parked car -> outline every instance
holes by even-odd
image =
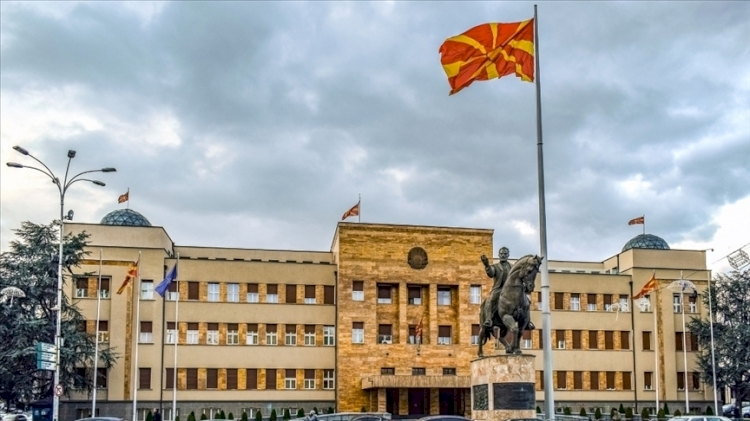
[[[31,421],[30,418],[23,414],[7,414],[3,416],[2,421]]]
[[[744,418],[750,418],[750,406],[746,406],[742,408],[741,415]]]
[[[125,421],[124,419],[117,417],[108,417],[98,416],[96,417],[83,418],[81,419],[75,421]]]
[[[688,415],[686,416],[674,417],[669,420],[671,421],[731,421],[729,418],[721,416],[696,415],[695,415]]]

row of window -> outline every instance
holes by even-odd
[[[422,376],[426,375],[426,367],[411,367],[411,376]],[[447,376],[456,376],[456,367],[442,367],[442,375]],[[396,375],[396,367],[381,367],[381,375]]]
[[[683,333],[685,332],[675,332],[675,351],[700,351],[699,344],[697,335],[691,332]],[[643,331],[642,334],[643,350],[648,351],[653,350],[652,345],[652,332],[648,331]],[[682,344],[684,340],[686,344]]]
[[[632,390],[631,372],[624,372],[570,371],[555,371],[553,377],[555,380],[555,389],[562,390]],[[687,376],[691,392],[701,390],[700,373],[696,372],[688,372]],[[654,379],[653,372],[644,372],[644,390],[653,390],[654,385],[653,383]],[[686,372],[676,372],[677,390],[685,390]],[[537,373],[537,390],[544,390],[544,379],[543,370]],[[618,387],[617,379],[619,376],[621,387]]]
[[[551,301],[551,310],[557,310],[580,311],[584,309],[587,311],[599,311],[597,295],[602,295],[603,310],[609,312],[619,311],[622,312],[630,312],[630,296],[626,294],[591,294],[571,293],[555,292]],[[681,313],[683,310],[683,294],[677,293],[673,295],[673,313]],[[688,300],[685,311],[689,313],[698,313],[697,295],[688,295]],[[537,290],[534,302],[537,310],[542,310],[542,292]],[[642,312],[651,312],[650,295],[644,296],[648,301]],[[569,300],[565,300],[567,294]]]
[[[185,371],[185,382],[178,382],[177,389],[184,390],[202,390],[209,389],[232,390],[274,390],[278,389],[289,390],[331,390],[335,388],[335,373],[333,369],[287,369],[229,368],[223,369],[209,368],[205,369],[191,368],[180,369]],[[151,368],[139,368],[139,389],[151,389]],[[174,385],[174,368],[166,368],[165,383],[165,389],[172,389]]]

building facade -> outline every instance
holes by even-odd
[[[471,414],[469,367],[477,352],[479,305],[492,286],[478,256],[492,256],[493,230],[339,222],[329,251],[263,250],[175,246],[164,228],[154,227],[133,210],[118,210],[106,216],[100,224],[66,223],[66,231],[90,233],[89,258],[64,289],[89,321],[80,328],[97,335],[101,347],[112,347],[119,357],[111,370],[98,369],[97,413],[131,418],[135,397],[137,418],[144,420],[148,411],[162,407],[165,420],[173,419],[172,402],[176,366],[177,414],[184,420],[190,412],[214,419],[219,413],[269,417],[274,410],[280,419],[288,409],[293,418],[298,410],[386,411],[403,418],[431,414]],[[549,261],[554,384],[544,385],[541,329],[525,333],[522,343],[523,351],[536,356],[538,402],[542,403],[545,387],[554,387],[556,406],[590,410],[621,405],[640,409],[654,406],[657,394],[673,408],[689,407],[705,409],[714,391],[699,381],[694,357],[700,350],[691,334],[683,329],[682,320],[708,313],[692,291],[673,291],[669,286],[678,279],[689,279],[701,294],[709,277],[703,251],[671,250],[659,237],[644,235],[634,238],[620,252],[601,262]],[[91,411],[91,394],[73,390],[62,405],[62,419],[75,419]],[[654,274],[659,288],[637,309],[630,299]],[[176,263],[178,267],[177,281],[163,299],[153,289]],[[541,328],[539,281],[532,297],[532,321]],[[132,263],[138,262],[140,277],[117,293]],[[494,352],[492,344],[486,344],[485,352]],[[99,286],[100,251],[102,282]]]

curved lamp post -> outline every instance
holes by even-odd
[[[65,195],[72,184],[81,181],[87,181],[99,186],[106,186],[103,182],[86,178],[79,178],[85,174],[99,172],[107,173],[112,172],[116,172],[116,168],[108,167],[95,170],[84,171],[68,178],[71,160],[76,156],[76,151],[70,149],[67,154],[68,160],[64,178],[62,180],[53,173],[47,165],[37,158],[32,155],[25,149],[19,146],[13,146],[14,150],[37,161],[44,169],[12,162],[7,162],[6,165],[12,168],[28,168],[43,173],[51,179],[52,183],[56,185],[58,189],[60,201],[60,231],[58,265],[57,302],[56,308],[57,310],[55,340],[55,344],[57,349],[56,362],[57,362],[54,377],[54,386],[60,385],[60,356],[62,344],[61,330],[63,277],[62,272],[63,259],[64,217],[64,201]],[[56,392],[53,397],[53,412],[52,421],[58,421],[59,417],[59,397]]]

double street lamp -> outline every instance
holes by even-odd
[[[93,170],[85,171],[68,178],[71,160],[76,156],[76,151],[70,149],[67,154],[68,160],[64,178],[62,180],[53,173],[43,162],[32,155],[25,149],[19,146],[13,146],[14,150],[37,161],[44,169],[12,162],[7,162],[6,165],[12,168],[28,168],[42,173],[49,177],[53,183],[57,186],[60,200],[60,230],[58,264],[57,300],[56,309],[57,313],[56,322],[55,340],[56,350],[56,365],[54,377],[55,392],[53,396],[53,414],[52,421],[58,421],[59,417],[59,411],[60,365],[60,350],[63,344],[61,333],[62,305],[63,278],[62,271],[63,262],[64,216],[64,201],[65,195],[72,184],[81,181],[87,181],[99,186],[106,186],[103,182],[86,178],[79,178],[85,174],[100,172],[106,173],[113,172],[117,172],[115,168],[109,167]]]

